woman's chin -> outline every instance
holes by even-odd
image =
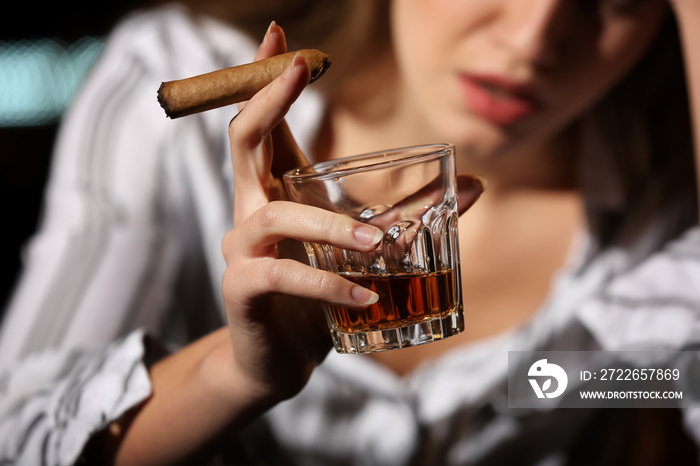
[[[467,159],[480,160],[487,160],[500,155],[513,143],[512,138],[508,137],[507,133],[496,128],[477,124],[470,124],[455,128],[451,131],[444,131],[443,139],[448,142],[454,144],[457,150],[457,156]]]
[[[475,162],[486,162],[501,159],[520,151],[525,150],[537,141],[543,139],[540,131],[535,130],[526,122],[512,126],[498,125],[478,118],[474,116],[450,119],[450,121],[446,118],[436,124],[434,128],[442,141],[454,144],[457,151],[457,157],[465,160],[471,160]]]

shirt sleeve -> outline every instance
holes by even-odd
[[[139,326],[154,331],[168,306],[183,244],[175,229],[168,228],[175,198],[170,196],[165,164],[177,156],[166,152],[172,126],[156,102],[155,93],[165,74],[159,61],[149,59],[147,54],[159,55],[158,41],[147,35],[146,19],[135,19],[124,24],[111,35],[103,52],[61,125],[53,156],[50,176],[39,229],[24,250],[22,274],[6,311],[0,338],[0,370],[13,361],[48,348],[77,347],[99,348]]]
[[[700,345],[700,259],[700,228],[693,227],[625,273],[606,282],[600,293],[580,307],[578,317],[605,350],[615,351],[646,350],[668,351],[676,355],[668,362],[666,367],[680,370],[681,378],[673,387],[683,393],[679,403],[686,432],[696,444],[700,445],[700,363],[699,353]]]
[[[151,386],[145,362],[148,353],[143,332],[136,331],[101,351],[54,351],[34,354],[12,369],[0,375],[0,464],[35,465],[70,465],[77,461],[91,435],[146,399],[151,394]]]

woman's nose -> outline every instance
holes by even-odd
[[[571,0],[506,0],[498,22],[496,38],[500,45],[508,49],[519,60],[538,67],[545,67],[554,65],[560,57],[563,40],[566,30],[572,26]]]

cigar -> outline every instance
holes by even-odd
[[[283,72],[298,52],[300,56],[305,57],[310,67],[311,73],[310,84],[320,78],[328,69],[331,63],[326,54],[314,49],[304,49],[297,51],[278,55],[252,63],[224,69],[176,81],[163,82],[158,90],[158,101],[168,117],[172,119],[248,100]]]

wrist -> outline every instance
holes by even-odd
[[[244,418],[257,417],[280,401],[270,392],[264,390],[239,369],[235,362],[230,339],[228,335],[202,359],[199,370],[199,375],[206,385],[210,393],[218,400],[222,407],[238,414],[237,419],[242,413]]]

